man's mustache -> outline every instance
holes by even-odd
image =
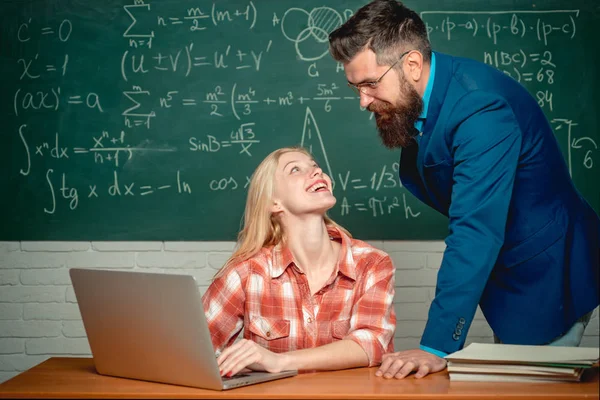
[[[383,102],[372,102],[367,108],[368,111],[373,112],[379,114],[386,113],[390,112],[393,108],[391,104]]]

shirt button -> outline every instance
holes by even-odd
[[[271,336],[271,332],[269,330],[267,333],[266,331],[266,336],[269,337]]]
[[[312,319],[310,316],[307,320],[308,323],[312,323]]]
[[[421,136],[423,136],[423,132],[419,132],[419,136],[423,137]]]

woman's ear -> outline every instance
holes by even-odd
[[[276,200],[274,200],[271,208],[271,212],[273,213],[277,213],[283,211],[283,207],[282,207],[280,202]]]

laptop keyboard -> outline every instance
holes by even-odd
[[[241,378],[251,376],[247,374],[238,374],[231,377],[225,377],[227,376],[222,377],[222,381],[227,381],[233,379]]]

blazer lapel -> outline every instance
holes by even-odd
[[[433,130],[436,124],[448,90],[452,75],[453,62],[451,57],[441,53],[435,52],[436,58],[436,67],[434,84],[429,102],[429,107],[427,111],[427,117],[423,126],[424,140],[428,139],[426,134]]]
[[[410,192],[421,200],[426,203],[431,204],[431,198],[423,183],[423,163],[424,155],[427,150],[427,144],[436,125],[444,102],[451,79],[453,66],[452,57],[436,52],[436,67],[434,84],[429,102],[429,107],[427,111],[427,117],[422,130],[423,134],[416,143],[409,147],[402,150],[400,161],[400,179],[402,183]]]

